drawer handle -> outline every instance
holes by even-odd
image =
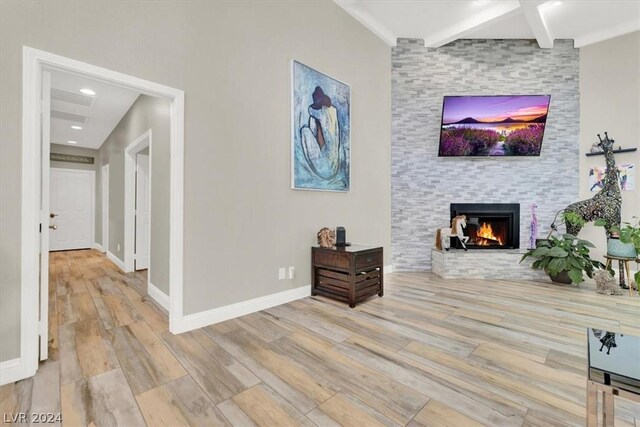
[[[368,263],[371,263],[373,260],[374,259],[370,257],[366,259],[367,264]]]

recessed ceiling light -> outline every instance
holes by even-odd
[[[77,141],[70,140],[66,141],[70,144],[77,144]]]
[[[92,90],[87,88],[84,88],[80,90],[80,92],[86,95],[88,95],[92,96],[96,95],[96,92]]]
[[[81,130],[84,128],[81,126],[77,125],[73,125],[72,124],[71,129],[77,130]]]

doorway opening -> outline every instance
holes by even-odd
[[[14,381],[33,376],[38,368],[38,361],[47,357],[46,350],[47,325],[49,233],[54,231],[56,217],[51,218],[49,177],[50,142],[46,136],[51,125],[50,72],[57,71],[132,90],[151,97],[160,98],[168,101],[169,144],[169,198],[168,265],[169,297],[167,303],[169,311],[169,330],[173,333],[182,332],[183,302],[183,185],[184,93],[179,90],[28,47],[23,47],[23,89],[22,198],[21,304],[20,363],[13,377],[6,380]],[[97,212],[101,214],[113,210],[114,180],[114,163],[97,168],[98,172],[107,172],[108,191],[100,195],[99,202],[106,201]],[[109,254],[114,248],[113,230],[109,221],[102,219],[98,231],[106,236],[101,248]],[[101,176],[97,183],[102,184],[105,177]],[[96,243],[92,238],[92,246]]]
[[[152,130],[150,129],[126,147],[125,152],[125,217],[125,264],[130,271],[148,270],[150,263],[150,239],[151,232],[150,228],[151,218],[151,170]]]
[[[109,164],[102,165],[101,176],[101,242],[98,248],[105,253],[109,253],[109,189],[110,169]]]

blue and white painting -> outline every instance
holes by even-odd
[[[350,187],[350,87],[343,83],[298,62],[293,60],[292,121],[293,125],[292,148],[292,188],[297,189],[335,191],[348,191]]]

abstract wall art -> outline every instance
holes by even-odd
[[[635,190],[635,164],[623,164],[617,165],[618,173],[618,179],[621,191],[630,191]],[[606,166],[595,166],[590,169],[589,174],[589,184],[590,191],[595,192],[601,190],[604,186],[604,180],[606,173]]]
[[[350,166],[351,136],[350,86],[296,61],[292,61],[292,189],[347,192],[350,188]]]

